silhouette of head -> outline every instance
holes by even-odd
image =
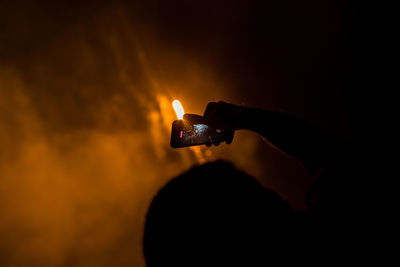
[[[146,261],[148,267],[163,266],[191,266],[200,265],[207,266],[212,262],[218,261],[225,266],[232,263],[244,262],[248,267],[253,262],[259,263],[266,258],[277,257],[285,245],[287,230],[287,222],[292,213],[290,206],[275,193],[262,187],[254,178],[236,169],[229,163],[222,161],[217,161],[195,167],[169,182],[158,194],[154,199],[147,214],[144,237],[144,253]]]

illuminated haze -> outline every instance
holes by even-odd
[[[341,66],[333,59],[336,49],[329,43],[336,42],[337,14],[315,1],[309,2],[323,13],[311,13],[315,19],[303,22],[308,27],[304,34],[321,34],[312,48],[307,42],[290,47],[299,36],[294,36],[298,29],[282,26],[291,37],[285,37],[271,29],[265,42],[270,44],[271,53],[265,50],[256,55],[248,29],[259,30],[246,19],[252,15],[251,5],[235,4],[228,6],[210,1],[197,7],[188,5],[188,1],[163,1],[150,1],[146,4],[132,4],[121,2],[110,4],[95,2],[80,5],[65,3],[50,4],[37,2],[3,1],[0,5],[0,23],[2,27],[0,53],[0,266],[144,266],[141,246],[145,215],[151,200],[162,186],[176,175],[196,164],[220,158],[232,161],[240,168],[255,176],[264,185],[279,190],[296,208],[303,209],[302,198],[312,180],[298,162],[271,149],[257,135],[247,132],[236,133],[233,144],[210,148],[202,147],[174,150],[169,147],[170,127],[176,116],[171,104],[174,99],[180,100],[188,113],[202,114],[207,102],[220,100],[266,108],[283,108],[317,123],[328,130],[344,136],[349,135],[346,105],[342,92],[327,86],[327,94],[321,95],[319,89],[330,76],[331,69],[323,69],[327,62]],[[318,26],[328,16],[325,31],[320,33]],[[270,7],[283,11],[283,6]],[[289,46],[281,49],[281,42]],[[269,59],[260,63],[259,58]]]

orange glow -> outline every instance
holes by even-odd
[[[183,119],[184,111],[184,110],[180,102],[181,101],[175,100],[172,103],[172,105],[176,113],[178,119]]]

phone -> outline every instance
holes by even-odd
[[[189,120],[175,120],[172,125],[171,138],[170,145],[174,148],[186,147],[191,146],[207,144],[211,144],[217,142],[225,142],[229,145],[232,141],[234,136],[234,132],[225,131],[208,126],[199,115],[189,114],[193,119]]]

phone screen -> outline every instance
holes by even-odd
[[[171,142],[171,146],[175,148],[182,147],[198,145],[206,144],[215,142],[219,142],[223,141],[224,137],[223,131],[216,129],[205,124],[199,123],[192,124],[186,121],[181,120],[177,120],[172,123]]]

